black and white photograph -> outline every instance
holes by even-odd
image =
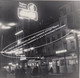
[[[80,34],[80,1],[78,0],[73,0],[69,1],[65,0],[0,0],[0,78],[80,78]]]

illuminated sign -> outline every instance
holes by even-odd
[[[25,55],[21,55],[20,60],[26,60],[26,59]]]
[[[21,44],[21,40],[17,40],[17,44],[20,45]]]
[[[66,50],[60,50],[55,52],[57,53],[55,54],[65,53],[68,51]]]
[[[27,8],[27,4],[20,2],[19,3],[19,7],[23,8]]]
[[[37,21],[38,20],[37,16],[38,18],[38,15],[36,11],[33,11],[33,12],[29,10],[21,8],[18,8],[18,15],[19,19],[31,19]]]
[[[29,3],[28,6],[25,4],[20,2],[19,5],[18,11],[18,15],[19,19],[31,19],[37,21],[38,20],[38,16],[36,4],[35,6],[33,3]]]

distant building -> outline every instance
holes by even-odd
[[[69,28],[74,29],[78,29],[79,28],[80,30],[80,1],[74,1],[70,2],[67,4],[63,6],[59,9],[60,11],[60,25],[62,25],[66,24],[68,27]]]

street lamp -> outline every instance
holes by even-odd
[[[1,29],[10,29],[12,27],[7,26],[7,28],[4,24],[3,26],[2,24]]]
[[[24,49],[24,53],[25,52],[31,51],[35,49],[34,47],[30,47],[32,48]]]
[[[17,24],[13,22],[6,25],[10,26],[15,26]]]
[[[15,35],[19,35],[19,34],[23,33],[23,30],[18,31],[20,32],[15,33]]]
[[[2,25],[1,21],[0,23],[0,27]]]

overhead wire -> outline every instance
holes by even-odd
[[[64,38],[70,34],[71,32],[72,31],[68,32],[65,36],[63,36],[60,38],[51,42],[44,44],[33,48],[35,49],[45,46],[49,45],[58,41]],[[5,54],[1,53],[4,57],[5,56],[9,58],[19,58],[21,57],[16,57],[6,56]]]
[[[66,26],[66,25],[63,25],[63,26],[57,28],[56,29],[49,32],[38,37],[39,37],[30,41],[28,43],[26,39],[23,43],[25,43],[25,44],[23,44],[23,46],[27,45],[37,40],[40,38],[44,37],[45,35],[47,35],[53,32],[54,32]],[[14,47],[12,47],[7,50],[14,48]],[[21,46],[18,47],[19,49]],[[26,41],[27,43],[25,43]],[[16,48],[17,48],[17,47]]]
[[[62,39],[68,35],[69,35],[70,32],[68,33],[64,36],[56,40],[49,43],[45,44],[35,47],[34,46],[35,49],[40,47],[48,45],[57,41],[61,39]],[[1,52],[2,55],[7,57],[10,58],[19,58],[21,57],[17,57],[7,56],[2,53]]]
[[[43,32],[44,34],[44,31],[48,32],[46,31],[53,29],[51,28],[55,28],[59,26],[60,25],[57,25],[49,28],[44,29],[40,31],[27,36],[21,39],[21,40],[29,37],[33,35],[38,34],[38,37],[40,35],[42,35],[37,33],[42,33]],[[16,41],[12,43],[7,46],[2,50],[4,50],[8,47],[16,42],[18,41]],[[34,36],[29,39],[25,41],[29,41],[31,39],[35,38],[36,36]],[[18,46],[16,45],[15,45],[16,47]],[[23,41],[22,44],[24,43]],[[12,48],[13,48],[13,47],[12,46]]]

